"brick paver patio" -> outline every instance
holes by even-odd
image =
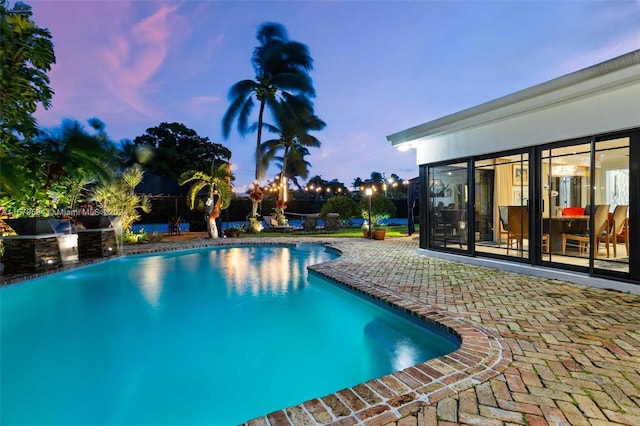
[[[640,425],[640,296],[586,287],[555,280],[538,278],[432,258],[417,254],[417,238],[407,237],[375,241],[321,237],[316,240],[330,245],[344,253],[339,259],[312,267],[317,273],[403,308],[428,321],[437,321],[460,335],[463,342],[461,350],[429,362],[325,396],[250,421],[248,425],[387,425],[410,426],[467,424],[472,425],[609,425],[613,424]],[[142,252],[222,244],[266,244],[310,242],[310,238],[279,237],[273,239],[197,240],[129,247],[126,252]]]

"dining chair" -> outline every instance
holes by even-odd
[[[605,244],[611,243],[613,246],[614,257],[617,257],[617,246],[618,236],[623,234],[623,230],[625,228],[627,217],[628,205],[617,205],[614,210],[610,227],[608,232],[598,237],[598,240],[607,243]],[[629,257],[629,249],[628,232],[624,232],[624,238],[627,254]]]
[[[528,208],[525,206],[508,206],[508,229],[507,255],[509,254],[509,250],[513,241],[515,241],[517,250],[523,250],[523,240],[529,238],[529,221]]]
[[[498,237],[497,246],[500,248],[502,241],[504,235],[507,239],[507,244],[508,248],[511,244],[511,241],[508,239],[509,235],[508,212],[508,206],[498,206],[499,212],[499,217],[500,227],[498,233]]]
[[[610,254],[609,247],[609,237],[601,238],[604,236],[608,235],[610,230],[608,217],[609,205],[599,205],[595,208],[594,221],[594,234],[595,250],[593,250],[593,256],[597,257],[599,249],[599,242],[604,240],[608,259]],[[584,232],[582,233],[562,233],[562,254],[565,255],[567,246],[577,247],[579,255],[587,254],[590,240],[590,232]]]

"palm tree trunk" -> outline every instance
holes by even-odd
[[[259,185],[260,175],[261,153],[261,139],[263,119],[263,115],[265,107],[266,101],[262,99],[260,106],[258,121],[257,137],[256,154],[256,163],[255,178],[254,187],[257,187]]]
[[[281,192],[280,199],[287,202],[286,197],[287,185],[285,180],[286,174],[287,159],[289,148],[288,144],[285,147],[283,158],[282,168],[280,177],[280,181],[282,188],[281,187]]]

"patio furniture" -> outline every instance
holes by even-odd
[[[466,209],[443,209],[439,211],[442,224],[441,222],[444,238],[444,246],[446,247],[448,240],[456,240],[461,249],[462,247],[462,242],[463,232],[466,228]]]
[[[330,231],[334,231],[337,230],[342,227],[342,224],[339,215],[339,213],[327,213],[324,220],[325,224],[324,225],[324,230]]]
[[[599,249],[599,242],[604,241],[606,246],[607,258],[609,257],[609,240],[608,236],[610,227],[608,217],[609,205],[598,205],[595,210],[594,221],[594,234],[595,250],[593,250],[593,256],[597,257]],[[567,246],[578,247],[578,255],[587,254],[590,241],[590,232],[585,232],[583,233],[562,233],[562,254],[565,255]]]
[[[265,229],[267,231],[271,230],[274,231],[278,231],[282,232],[295,229],[294,228],[294,227],[290,225],[278,225],[278,221],[271,216],[263,216],[263,222],[266,224]]]
[[[317,230],[317,226],[319,215],[320,214],[311,214],[309,215],[304,215],[304,219],[302,225],[302,230],[306,232],[316,231]]]
[[[179,216],[178,218],[174,220],[173,218],[169,221],[168,226],[169,235],[174,235],[172,234],[180,235],[181,233],[181,229],[180,227],[181,223],[181,219]]]

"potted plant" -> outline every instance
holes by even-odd
[[[228,228],[224,230],[224,233],[225,237],[230,238],[238,238],[240,235],[240,233],[244,232],[244,228],[241,226],[234,226]]]
[[[382,192],[371,196],[371,200],[367,197],[363,198],[360,205],[362,217],[366,220],[363,224],[365,238],[372,238],[381,240],[385,238],[386,234],[386,227],[379,222],[384,219],[388,218],[395,214],[396,208],[392,201],[386,198]],[[372,222],[369,225],[369,216]],[[371,235],[369,235],[369,229],[371,229]]]
[[[376,240],[384,240],[386,236],[386,226],[382,225],[377,225],[376,227],[372,229],[372,238]]]

